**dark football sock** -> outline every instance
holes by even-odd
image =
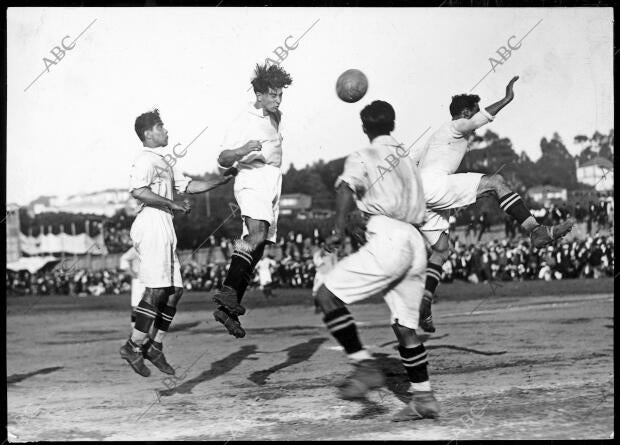
[[[252,254],[238,250],[235,250],[232,255],[229,270],[223,284],[236,290],[239,296],[239,290],[243,288],[243,284],[250,273],[252,266]]]
[[[417,346],[412,348],[407,348],[400,346],[398,348],[401,358],[401,360],[405,368],[410,381],[413,383],[421,383],[429,380],[428,371],[428,365],[427,354],[423,344]]]
[[[143,300],[138,304],[135,311],[136,313],[135,329],[143,333],[148,333],[152,324],[158,315],[158,311],[156,307],[147,302]]]
[[[265,247],[264,243],[257,247],[251,254],[252,258],[251,268],[249,269],[247,275],[239,283],[237,290],[238,294],[238,302],[240,303],[251,280],[256,266],[261,259],[263,255]]]
[[[154,329],[161,331],[168,331],[173,318],[176,313],[176,307],[165,305],[162,310],[156,319],[154,323]]]
[[[521,225],[527,219],[532,216],[522,199],[516,192],[512,192],[505,195],[499,199],[499,204],[501,209],[506,213],[512,217]]]
[[[360,351],[363,349],[358,334],[355,322],[351,314],[347,309],[343,307],[326,314],[323,319],[329,331],[342,346],[349,355]]]
[[[435,294],[436,289],[440,281],[443,271],[442,266],[434,264],[429,262],[427,265],[426,275],[425,290],[430,292],[431,296]]]

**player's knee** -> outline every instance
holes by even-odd
[[[166,288],[146,288],[142,299],[146,302],[153,306],[158,307],[164,302],[165,302],[168,295]]]
[[[167,305],[169,306],[176,307],[181,298],[183,294],[184,289],[181,287],[174,287],[174,292],[170,295],[168,296]]]
[[[427,262],[438,265],[442,265],[449,257],[450,252],[449,247],[449,241],[448,236],[444,233],[439,239],[437,243],[433,245],[431,254]]]
[[[317,303],[321,307],[322,311],[326,314],[344,306],[344,304],[330,291],[323,284],[318,290],[315,298]]]
[[[416,333],[415,329],[409,328],[398,323],[393,323],[392,327],[397,339],[400,346],[405,348],[409,348],[414,347],[422,343],[418,337]]]
[[[251,246],[253,252],[256,249],[260,246],[264,244],[267,238],[266,233],[262,232],[258,232],[251,234],[247,237],[247,241],[250,246]]]

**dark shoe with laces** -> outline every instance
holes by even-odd
[[[238,316],[235,314],[228,312],[226,308],[220,306],[213,314],[216,321],[220,322],[227,329],[229,334],[239,338],[245,337],[246,334],[244,329],[241,326]]]
[[[143,353],[141,346],[135,344],[129,339],[120,349],[120,353],[121,357],[127,361],[134,371],[144,377],[148,377],[151,373],[149,369],[144,363]]]
[[[432,391],[414,392],[411,400],[408,405],[393,416],[391,420],[395,422],[407,421],[424,419],[425,418],[434,419],[439,417],[439,405]]]
[[[175,371],[173,367],[168,363],[163,353],[162,344],[150,340],[148,347],[144,349],[144,358],[146,358],[162,372],[170,375],[174,375]]]
[[[537,248],[542,247],[554,241],[563,237],[571,231],[575,221],[571,219],[568,220],[559,224],[552,226],[546,226],[540,225],[534,228],[530,234],[532,245]]]
[[[231,287],[223,284],[222,288],[217,291],[213,297],[213,301],[220,306],[222,306],[226,309],[228,313],[236,315],[243,315],[247,310],[238,302],[237,291]]]
[[[342,399],[349,400],[364,398],[370,390],[381,387],[385,382],[385,377],[383,373],[379,368],[375,360],[371,359],[366,359],[353,364],[354,370],[352,374],[346,378],[344,382],[339,388],[339,395]]]

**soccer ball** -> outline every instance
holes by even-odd
[[[336,91],[339,98],[348,103],[353,103],[358,101],[366,94],[368,87],[368,79],[362,71],[355,69],[349,69],[342,73],[337,80],[336,85]]]

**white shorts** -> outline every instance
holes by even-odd
[[[145,207],[137,215],[131,227],[130,234],[133,244],[140,258],[140,264],[138,278],[147,288],[178,287],[183,287],[180,270],[180,264],[176,252],[177,240],[172,220],[172,214],[150,207]]]
[[[383,295],[391,313],[391,323],[397,323],[411,329],[417,329],[419,320],[419,307],[424,293],[427,256],[424,241],[420,233],[413,225],[380,215],[370,217],[367,226],[367,243],[355,253],[338,262],[325,278],[325,286],[344,303],[350,304],[377,294]]]
[[[421,169],[420,171],[427,209],[425,217],[425,223],[421,226],[420,230],[430,245],[434,245],[443,232],[448,232],[449,226],[449,210],[468,206],[476,202],[479,183],[484,174],[476,173],[447,174],[430,169]]]
[[[449,233],[449,218],[450,210],[441,210],[435,211],[427,208],[425,215],[425,223],[419,228],[429,246],[434,246],[438,241],[442,233]]]
[[[145,289],[145,287],[139,279],[133,277],[131,284],[131,307],[137,307],[143,296]]]
[[[277,233],[277,222],[279,211],[279,205],[281,190],[282,176],[281,169],[277,167],[269,165],[265,165],[255,169],[241,169],[235,179],[234,190],[234,195],[241,212],[242,218],[248,217],[253,219],[266,221],[269,225],[267,240],[275,244]],[[242,237],[243,238],[249,233],[244,220]]]

